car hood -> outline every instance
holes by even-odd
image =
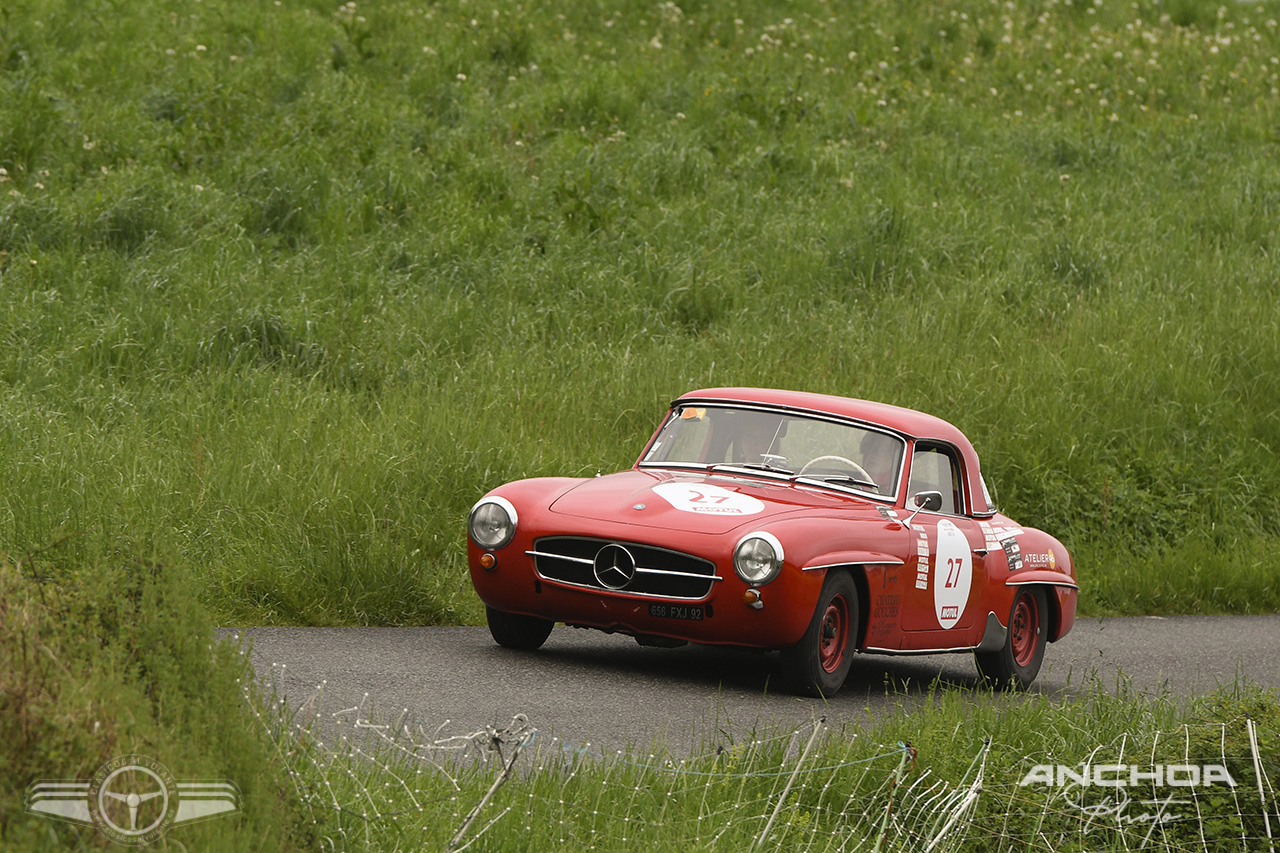
[[[867,505],[863,500],[823,490],[743,476],[647,470],[632,470],[586,480],[562,493],[549,507],[553,512],[584,519],[601,520],[696,533],[725,533],[748,524],[755,526],[777,517],[807,510],[848,510]]]

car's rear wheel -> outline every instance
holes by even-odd
[[[817,696],[833,696],[844,683],[852,661],[855,634],[859,611],[857,590],[849,573],[829,570],[809,626],[799,642],[782,653],[783,676],[789,688],[804,695]]]
[[[1006,638],[1002,648],[991,652],[975,652],[975,660],[980,673],[990,682],[999,687],[1026,688],[1034,681],[1041,666],[1047,640],[1048,616],[1047,600],[1043,588],[1027,586],[1020,589],[1014,600],[1010,614]]]
[[[536,650],[545,642],[554,626],[554,622],[536,617],[509,613],[486,606],[487,623],[493,639],[503,647],[525,650]]]

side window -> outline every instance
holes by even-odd
[[[947,449],[937,446],[917,445],[913,455],[908,497],[926,491],[939,491],[942,496],[941,513],[955,515],[963,512],[963,501],[959,466],[953,454]]]

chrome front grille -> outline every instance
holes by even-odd
[[[717,580],[715,564],[709,560],[654,546],[594,538],[561,536],[538,539],[528,554],[533,557],[536,571],[545,580],[586,588],[620,592],[630,595],[695,600],[706,598]]]

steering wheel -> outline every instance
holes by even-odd
[[[867,471],[857,463],[845,457],[837,455],[824,455],[815,458],[806,463],[801,469],[799,474],[804,475],[820,463],[832,461],[841,463],[851,469],[857,477],[869,483],[875,483],[875,481]]]

